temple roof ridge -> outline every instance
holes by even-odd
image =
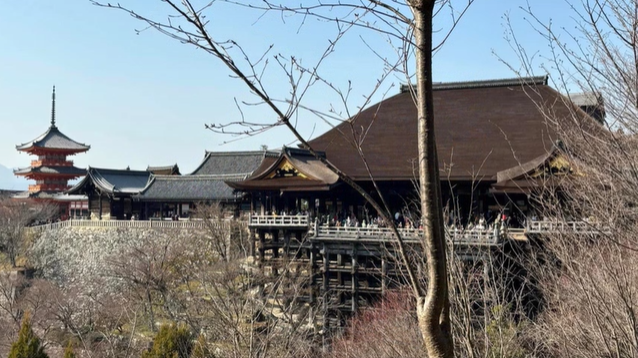
[[[544,75],[542,76],[535,76],[510,78],[483,80],[447,82],[437,82],[433,83],[433,90],[469,89],[480,88],[501,87],[527,85],[548,85],[549,75]],[[402,84],[400,88],[401,93],[409,92],[410,87],[416,88],[416,85]]]

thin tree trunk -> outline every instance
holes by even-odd
[[[425,296],[417,297],[417,314],[419,326],[429,358],[454,356],[453,345],[449,316],[449,305],[445,236],[442,211],[439,172],[435,141],[432,84],[432,20],[435,0],[415,0],[410,3],[414,12],[417,68],[416,76],[417,80],[418,132],[418,146],[420,195],[424,236],[424,247],[427,264],[428,280]]]

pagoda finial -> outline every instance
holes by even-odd
[[[52,102],[51,119],[51,124],[54,128],[55,126],[55,85],[53,86],[52,97]]]

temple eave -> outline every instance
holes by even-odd
[[[73,155],[86,152],[90,149],[90,146],[86,148],[79,149],[61,148],[49,148],[31,145],[29,146],[15,146],[18,151],[27,153],[33,155],[52,153],[60,154]]]

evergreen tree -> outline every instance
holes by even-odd
[[[181,325],[168,324],[170,325],[163,325],[153,340],[152,348],[142,354],[142,358],[189,358],[192,349],[191,334],[185,326]]]
[[[31,325],[29,315],[25,314],[18,337],[17,341],[13,343],[8,358],[48,358],[47,354],[44,352],[44,348],[41,344],[40,340],[33,331]]]
[[[197,340],[194,345],[190,358],[209,358],[213,357],[213,355],[208,348],[207,343],[204,336],[200,334]]]

